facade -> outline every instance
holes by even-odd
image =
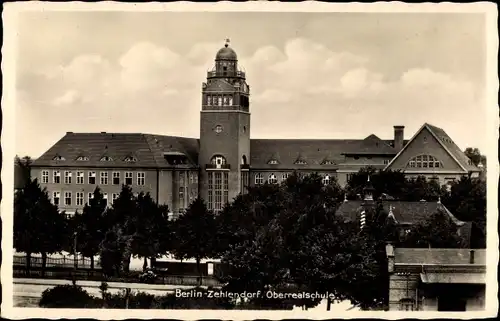
[[[484,310],[485,306],[486,266],[486,250],[452,249],[430,249],[398,248],[388,245],[386,251],[388,260],[389,282],[389,311],[477,311]]]
[[[210,209],[217,211],[248,187],[266,182],[279,183],[295,171],[307,174],[314,172],[324,176],[326,184],[335,177],[341,186],[346,185],[350,175],[367,166],[383,169],[401,169],[412,175],[424,174],[431,178],[438,178],[442,183],[456,179],[463,175],[478,175],[480,169],[469,164],[469,160],[448,137],[442,129],[427,124],[409,141],[404,141],[404,126],[394,126],[394,139],[384,140],[372,134],[363,139],[251,139],[250,88],[246,81],[246,74],[240,69],[235,51],[227,44],[217,52],[214,70],[208,71],[206,81],[202,85],[202,95],[200,139],[149,134],[101,133],[77,133],[69,132],[32,164],[32,173],[48,191],[54,202],[69,213],[81,209],[97,185],[101,188],[110,205],[120,191],[122,184],[130,185],[135,192],[149,192],[158,202],[167,204],[173,212],[181,212],[199,195],[205,200]]]

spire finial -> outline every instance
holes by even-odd
[[[225,40],[225,47],[227,48],[229,46],[230,40],[231,39],[227,38]]]

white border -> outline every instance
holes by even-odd
[[[395,312],[349,312],[332,314],[327,312],[292,311],[278,312],[274,311],[176,310],[85,310],[20,308],[12,308],[12,237],[3,237],[2,242],[3,263],[1,271],[3,289],[2,316],[14,319],[37,317],[43,317],[51,319],[83,317],[101,319],[151,318],[196,319],[204,318],[225,319],[245,319],[266,318],[274,320],[286,318],[306,318],[310,319],[370,317],[383,319],[452,317],[462,319],[490,317],[495,315],[498,309],[497,290],[498,236],[497,232],[498,208],[497,202],[499,170],[497,145],[499,124],[497,95],[498,91],[497,61],[498,43],[497,24],[497,11],[494,3],[482,2],[467,4],[439,3],[409,4],[401,2],[382,2],[367,4],[354,3],[346,4],[335,4],[309,1],[300,3],[260,2],[232,3],[228,2],[210,3],[193,3],[187,2],[165,3],[142,3],[138,4],[107,2],[91,3],[72,2],[58,3],[33,2],[5,3],[3,12],[4,26],[4,39],[2,68],[4,80],[2,103],[4,120],[2,129],[3,165],[2,177],[4,198],[1,205],[4,236],[12,235],[13,177],[13,169],[15,126],[15,102],[14,91],[15,75],[13,71],[16,59],[16,25],[18,13],[24,11],[97,11],[129,11],[138,12],[161,11],[186,12],[186,11],[267,12],[416,12],[481,13],[486,15],[487,51],[487,106],[484,106],[489,114],[487,128],[490,148],[484,152],[488,158],[487,189],[488,203],[488,240],[486,306],[486,311],[458,313],[414,312],[399,313]]]

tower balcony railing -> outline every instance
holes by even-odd
[[[206,164],[205,167],[208,170],[218,170],[216,169],[229,170],[230,168],[230,164],[218,164],[220,165],[214,164]]]
[[[208,71],[207,74],[207,78],[214,77],[236,77],[245,78],[245,72],[241,71],[232,72],[230,71],[220,72],[222,71]]]

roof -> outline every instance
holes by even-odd
[[[428,201],[411,202],[392,200],[384,200],[379,202],[381,202],[386,212],[389,213],[391,209],[394,216],[399,224],[414,224],[430,217],[439,210],[442,210],[449,215],[452,220],[459,226],[462,226],[464,223],[455,218],[447,208],[441,202],[426,202]],[[337,210],[337,214],[352,221],[357,220],[359,214],[363,207],[364,200],[349,200],[342,203]]]
[[[420,273],[420,277],[423,283],[432,284],[437,284],[435,283],[444,284],[486,284],[486,273]]]
[[[458,147],[444,130],[436,126],[425,123],[415,134],[412,138],[391,161],[385,168],[389,168],[394,162],[405,150],[411,143],[419,134],[422,130],[427,129],[436,139],[441,145],[448,154],[466,171],[480,171],[480,169],[476,166],[471,163],[470,160],[459,147]]]
[[[231,60],[235,60],[237,59],[237,55],[235,51],[226,44],[225,46],[218,51],[216,56],[216,60],[223,59]]]
[[[234,91],[234,86],[233,86],[229,83],[223,79],[218,78],[220,79],[214,79],[209,83],[205,89],[206,92],[219,92],[230,91],[230,92]]]
[[[250,163],[252,167],[262,169],[306,169],[322,167],[326,169],[339,168],[340,164],[345,162],[345,154],[370,155],[378,155],[392,157],[396,155],[397,151],[373,134],[364,139],[332,139],[328,140],[314,139],[255,139],[251,140],[251,159]],[[305,161],[307,164],[296,164],[299,159]],[[267,164],[271,160],[276,160],[278,164]],[[326,165],[324,161],[328,161],[332,164]],[[359,169],[358,165],[355,170]]]
[[[395,264],[401,263],[406,264],[461,264],[470,264],[470,249],[460,249],[420,248],[395,248],[394,251]],[[474,264],[481,265],[486,265],[486,250],[474,250]]]
[[[39,158],[33,162],[32,166],[49,166],[108,167],[127,167],[131,168],[166,167],[170,167],[163,155],[164,152],[179,152],[185,154],[191,165],[196,166],[198,150],[198,139],[135,133],[75,133],[69,132]],[[126,158],[135,158],[135,161],[129,162],[125,161]],[[105,156],[109,157],[110,161],[100,161]],[[64,160],[54,160],[58,156],[64,158]],[[89,160],[76,160],[80,157],[84,157]]]

